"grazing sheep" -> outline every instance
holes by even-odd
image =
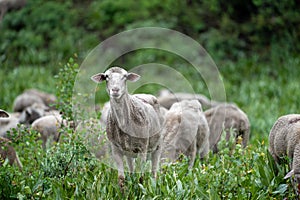
[[[13,129],[18,127],[16,126],[20,123],[19,122],[18,118],[15,117],[10,115],[10,114],[5,111],[0,109],[0,136],[5,137],[7,137],[8,130],[9,131]]]
[[[32,129],[35,130],[41,134],[41,138],[43,142],[42,144],[43,148],[46,148],[47,143],[50,139],[51,140],[58,142],[60,136],[59,129],[60,128],[63,121],[61,117],[52,115],[48,115],[50,116],[44,116],[36,120],[32,123]]]
[[[56,103],[57,99],[55,95],[47,93],[44,92],[36,89],[27,89],[29,90],[25,90],[24,93],[30,94],[35,96],[39,96],[37,97],[41,98],[45,105],[47,105],[49,107],[53,108],[53,105]]]
[[[108,112],[107,124],[106,128],[107,136],[111,144],[113,158],[118,169],[118,179],[120,188],[123,189],[125,177],[124,172],[123,156],[127,157],[127,161],[130,171],[133,172],[133,159],[139,155],[142,155],[142,159],[146,160],[147,153],[151,153],[152,167],[152,173],[156,178],[156,172],[159,165],[161,150],[161,144],[162,138],[160,133],[163,119],[160,113],[159,106],[156,97],[149,95],[132,95],[128,94],[126,82],[128,80],[134,82],[138,80],[140,76],[134,73],[130,73],[123,69],[118,67],[109,68],[105,73],[96,74],[90,78],[97,83],[99,83],[106,80],[106,88],[110,98],[110,108]]]
[[[282,116],[276,121],[271,130],[269,136],[269,151],[272,156],[277,163],[282,162],[282,157],[288,156],[293,161],[290,164],[291,171],[284,178],[288,178],[294,175],[294,180],[296,184],[295,187],[296,187],[295,191],[299,196],[300,190],[300,114],[290,114],[288,115]]]
[[[0,137],[0,165],[1,167],[7,158],[8,160],[10,165],[13,165],[14,163],[20,168],[18,169],[22,169],[22,165],[15,150],[10,144],[10,140],[6,139],[7,138]]]
[[[179,102],[183,100],[198,100],[204,108],[210,108],[219,104],[218,102],[213,101],[209,100],[206,96],[199,94],[181,93],[172,93],[168,90],[164,90],[166,89],[162,90],[161,90],[159,94],[158,99],[159,104],[167,109],[169,109],[175,102]]]
[[[209,125],[210,132],[209,141],[210,145],[210,149],[212,149],[214,153],[218,153],[218,144],[221,138],[223,131],[227,132],[226,133],[226,140],[227,142],[230,138],[233,130],[236,139],[236,143],[239,143],[239,137],[242,137],[242,147],[246,147],[249,139],[250,131],[250,123],[248,118],[246,114],[240,109],[236,106],[232,104],[222,104],[208,110],[204,112],[206,118]]]
[[[56,98],[54,95],[48,94],[38,90],[34,89],[30,89],[25,91],[21,94],[14,100],[13,107],[14,112],[21,112],[28,107],[36,103],[40,105],[44,104],[44,105],[49,107],[50,106],[56,102]]]
[[[174,103],[170,109],[166,114],[165,119],[163,135],[163,148],[162,159],[173,161],[176,160],[181,153],[186,154],[189,158],[189,168],[193,167],[195,158],[197,153],[201,156],[199,157],[202,158],[208,154],[209,150],[209,129],[208,124],[204,115],[202,111],[202,107],[200,103],[196,100],[184,100],[180,102]]]
[[[24,109],[21,114],[19,118],[19,122],[28,126],[34,122],[37,119],[45,115],[45,111],[48,110],[48,107],[43,104],[42,104],[35,103],[30,106]]]

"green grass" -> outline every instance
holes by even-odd
[[[224,81],[228,101],[236,102],[249,116],[251,124],[251,134],[249,146],[243,150],[238,144],[236,150],[230,154],[230,149],[224,148],[217,156],[210,153],[209,157],[201,162],[198,158],[193,169],[188,172],[188,163],[186,159],[181,162],[162,167],[157,180],[153,179],[149,173],[144,174],[143,183],[139,183],[140,174],[126,175],[125,193],[121,195],[117,182],[117,172],[90,155],[82,141],[82,136],[74,134],[72,130],[67,128],[63,128],[62,141],[46,151],[42,151],[40,143],[36,142],[36,133],[25,130],[21,130],[17,136],[14,145],[24,166],[22,172],[8,165],[1,168],[0,177],[0,198],[39,199],[281,199],[286,198],[291,199],[295,198],[290,180],[284,180],[283,178],[288,169],[286,165],[280,166],[278,176],[274,172],[274,164],[268,153],[268,134],[275,120],[281,115],[289,113],[298,113],[300,94],[297,92],[300,60],[291,56],[282,61],[275,59],[265,62],[260,62],[256,58],[243,59],[233,63],[227,61],[219,68]],[[0,101],[1,107],[10,111],[14,97],[26,88],[35,87],[51,93],[57,93],[55,87],[64,76],[62,70],[59,77],[55,79],[53,70],[46,68],[25,66],[9,70],[0,70],[0,78],[1,92]],[[67,85],[66,91],[71,91],[71,85]],[[60,92],[65,91],[62,87],[58,87]],[[62,102],[68,98],[62,95]],[[69,80],[65,80],[60,82],[64,84]]]

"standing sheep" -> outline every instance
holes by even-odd
[[[130,73],[123,69],[118,67],[109,68],[105,73],[96,74],[90,78],[97,83],[99,83],[106,80],[106,88],[110,98],[110,107],[108,114],[106,130],[108,139],[111,143],[112,151],[112,155],[118,169],[118,179],[120,188],[123,189],[125,180],[123,158],[125,155],[128,165],[130,171],[133,172],[133,158],[135,158],[139,155],[142,155],[142,159],[145,160],[149,152],[151,154],[152,166],[152,172],[155,177],[159,165],[161,150],[161,143],[162,139],[161,134],[161,128],[163,119],[160,113],[159,106],[156,98],[151,95],[132,95],[128,94],[126,82],[128,80],[133,82],[137,81],[140,77],[138,74]]]
[[[221,137],[224,130],[226,134],[226,138],[227,142],[230,139],[232,130],[235,133],[236,143],[239,143],[239,137],[242,137],[242,147],[246,147],[249,139],[250,129],[250,123],[248,118],[246,114],[240,109],[236,106],[232,104],[222,104],[208,110],[204,112],[206,118],[209,125],[210,132],[209,141],[210,145],[210,149],[212,149],[214,153],[218,153],[218,144],[221,139]]]
[[[168,159],[172,161],[176,160],[181,153],[186,154],[189,158],[189,169],[194,165],[194,161],[197,153],[201,156],[199,157],[202,158],[208,154],[209,150],[209,129],[208,124],[202,110],[201,104],[196,100],[185,100],[176,103],[175,102],[165,116],[165,119],[163,135],[163,148],[162,159]]]
[[[293,161],[290,165],[291,171],[284,178],[288,178],[294,175],[294,179],[297,185],[295,191],[299,196],[300,190],[300,114],[291,114],[282,116],[276,121],[271,130],[269,136],[269,151],[272,156],[277,163],[280,163],[282,158],[287,155]]]

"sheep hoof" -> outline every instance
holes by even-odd
[[[118,183],[122,193],[124,193],[125,178],[124,176],[123,176],[119,176],[118,179]]]
[[[144,179],[143,181],[144,178],[142,174],[141,177],[139,179],[139,183],[142,184],[143,184]]]

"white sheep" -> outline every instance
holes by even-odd
[[[51,115],[47,116],[44,116],[34,121],[31,126],[32,126],[32,130],[34,130],[40,133],[41,135],[42,144],[43,148],[46,148],[48,141],[53,141],[58,142],[59,140],[60,135],[59,128],[60,128],[62,123],[63,123],[63,119],[59,116]]]
[[[40,98],[41,98],[45,105],[51,108],[55,108],[53,107],[57,100],[56,96],[52,94],[41,91],[42,90],[34,89],[33,88],[31,89],[26,90],[23,92]]]
[[[175,102],[179,102],[183,100],[198,100],[204,108],[210,108],[219,104],[221,104],[218,102],[209,100],[206,96],[200,94],[182,93],[172,93],[168,90],[164,89],[159,92],[158,100],[159,104],[167,109],[169,109]]]
[[[277,163],[280,163],[283,157],[287,156],[293,161],[290,163],[290,167],[291,171],[284,178],[288,178],[294,175],[294,180],[297,184],[295,192],[296,191],[298,195],[300,192],[300,114],[291,114],[285,115],[280,117],[275,123],[272,128],[269,135],[269,151],[272,156]]]
[[[13,108],[14,112],[21,112],[26,108],[36,103],[40,105],[44,104],[44,105],[49,107],[50,106],[56,102],[56,98],[54,95],[50,94],[34,89],[28,89],[30,90],[25,90],[23,93],[16,97],[15,101],[14,99]]]
[[[2,166],[6,159],[7,159],[10,165],[16,164],[19,168],[20,169],[22,169],[22,163],[21,163],[17,154],[15,150],[10,144],[11,141],[10,140],[6,138],[0,137],[0,166]]]
[[[18,118],[11,115],[5,111],[0,109],[0,136],[5,137],[7,137],[7,133],[13,129],[16,129],[19,123],[19,119]]]
[[[126,82],[128,80],[133,82],[137,81],[140,77],[138,74],[130,73],[123,69],[118,67],[109,68],[105,73],[96,74],[90,78],[97,83],[99,83],[106,80],[106,88],[110,98],[110,108],[106,125],[107,136],[109,141],[111,142],[112,154],[118,170],[118,174],[119,186],[123,189],[125,177],[124,172],[123,155],[127,158],[128,167],[131,172],[133,172],[133,159],[139,155],[142,155],[142,160],[145,160],[148,153],[151,153],[152,167],[152,172],[155,177],[159,165],[161,150],[161,143],[162,139],[161,135],[161,131],[163,119],[160,113],[159,106],[156,97],[149,95],[132,95],[128,94]]]
[[[42,104],[35,103],[30,106],[24,109],[21,114],[19,118],[19,122],[28,126],[34,122],[37,119],[45,115],[45,113],[49,108],[43,104]]]
[[[242,147],[246,147],[249,139],[250,131],[250,123],[248,118],[246,114],[239,108],[235,105],[231,104],[221,104],[214,107],[204,112],[206,118],[209,125],[210,132],[209,141],[210,145],[210,149],[212,149],[214,153],[218,152],[218,144],[222,137],[222,133],[225,132],[226,134],[225,138],[228,141],[233,133],[236,139],[236,143],[240,143],[239,138],[240,136],[242,139]]]
[[[189,169],[194,165],[194,162],[197,152],[200,158],[204,158],[208,154],[209,150],[209,129],[207,121],[202,110],[201,104],[196,100],[183,100],[183,101],[175,103],[171,106],[170,110],[166,112],[165,118],[163,134],[163,145],[162,160],[168,160],[172,161],[176,160],[181,153],[189,157]]]
[[[102,125],[101,128],[101,129],[105,130],[107,120],[110,107],[110,103],[109,101],[105,103],[104,103],[103,107],[101,111],[100,124]],[[165,114],[166,114],[168,110],[164,107],[160,106],[160,112],[163,118],[164,116],[165,118]]]

